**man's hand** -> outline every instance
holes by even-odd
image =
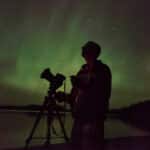
[[[77,77],[73,75],[71,77],[70,75],[71,82],[74,87],[77,83]]]

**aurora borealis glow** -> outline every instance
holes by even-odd
[[[47,82],[40,79],[40,74],[43,69],[49,67],[55,73],[60,72],[67,76],[67,92],[70,88],[69,76],[77,72],[80,67],[84,62],[80,54],[80,47],[89,40],[92,40],[99,43],[102,47],[102,60],[109,65],[112,71],[113,79],[113,88],[111,102],[111,107],[118,107],[138,102],[138,101],[150,98],[149,90],[150,82],[150,68],[149,63],[150,47],[149,43],[150,37],[150,27],[148,2],[139,0],[116,0],[115,2],[111,0],[54,0],[1,0],[0,3],[0,72],[0,86],[1,90],[0,99],[0,104],[19,104],[38,103],[42,101],[42,97],[45,95],[47,88]]]

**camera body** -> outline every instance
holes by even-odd
[[[55,75],[52,74],[49,68],[45,68],[47,69],[43,69],[45,70],[42,72],[40,77],[43,79],[45,79],[51,83],[50,89],[55,90],[57,89],[62,85],[64,80],[66,79],[65,76],[59,73],[58,73]]]

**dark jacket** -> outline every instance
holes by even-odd
[[[105,118],[105,114],[107,113],[109,105],[109,101],[111,94],[111,82],[112,78],[111,76],[111,72],[108,66],[100,61],[96,61],[94,65],[94,67],[92,71],[89,76],[87,65],[88,64],[83,65],[77,75],[78,81],[75,88],[79,89],[78,90],[78,93],[77,93],[74,105],[74,116],[77,118],[84,120],[84,119],[88,121],[88,120],[103,119]]]

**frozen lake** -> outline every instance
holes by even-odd
[[[13,113],[8,112],[10,113],[0,113],[0,149],[7,148],[12,148],[21,147],[25,145],[25,141],[29,134],[34,122],[35,118],[35,116],[28,116],[27,114],[21,113],[17,113],[11,112]],[[119,120],[108,119],[105,123],[105,138],[116,138],[120,137],[137,136],[142,136],[149,135],[149,133],[125,124]],[[46,131],[46,120],[44,116],[43,116],[39,125],[34,135],[36,137],[45,137]],[[65,127],[68,134],[69,135],[71,130],[72,124],[72,120],[69,114],[66,118],[65,121]],[[57,134],[61,135],[61,133],[58,122],[56,120],[53,125],[54,125],[56,130],[57,130]],[[37,144],[43,143],[44,142],[43,139],[35,139],[37,140],[32,140],[32,145]],[[63,139],[59,139],[53,138],[52,141],[54,143],[59,143],[63,141]]]

